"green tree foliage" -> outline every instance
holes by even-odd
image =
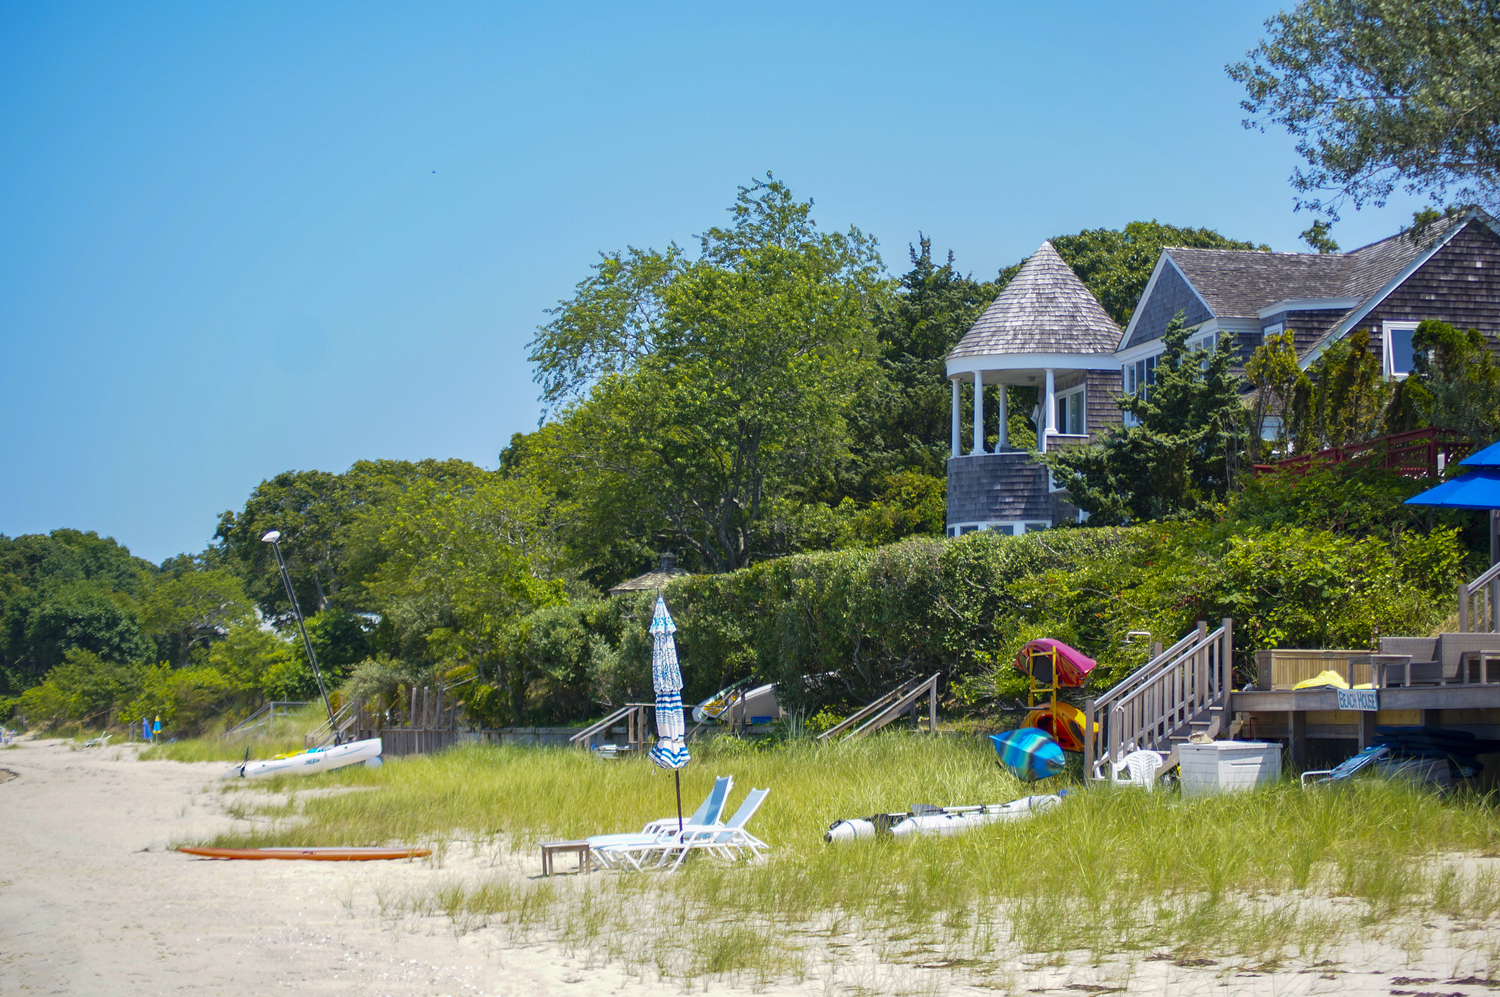
[[[1285,454],[1289,446],[1288,439],[1299,398],[1306,398],[1311,390],[1311,385],[1299,362],[1294,342],[1294,332],[1288,330],[1265,337],[1265,341],[1255,349],[1245,365],[1244,374],[1255,392],[1249,416],[1249,438],[1252,442],[1263,441],[1269,420],[1274,420],[1276,434],[1269,447],[1259,448]],[[1259,456],[1269,456],[1263,452]]]
[[[845,418],[852,399],[873,370],[870,315],[885,287],[873,241],[859,232],[820,233],[811,217],[811,202],[798,202],[784,184],[771,178],[740,189],[729,229],[711,228],[702,236],[699,260],[674,266],[658,294],[649,336],[619,327],[621,310],[612,288],[626,278],[587,279],[531,344],[545,399],[560,399],[591,380],[587,397],[567,408],[555,431],[531,442],[540,459],[566,478],[560,488],[585,509],[621,511],[612,533],[632,532],[643,545],[670,537],[709,571],[730,571],[766,553],[757,543],[767,500],[825,484],[849,453]],[[579,346],[580,330],[600,330],[591,346]],[[575,365],[574,357],[590,357],[586,366]]]
[[[1457,200],[1497,202],[1500,136],[1500,6],[1488,0],[1304,0],[1289,12],[1282,11],[1265,22],[1268,36],[1240,62],[1227,66],[1230,77],[1246,86],[1246,127],[1282,126],[1299,140],[1297,149],[1308,165],[1297,168],[1291,179],[1300,206],[1336,216],[1342,203],[1383,205],[1398,183],[1411,193],[1429,193],[1441,198],[1453,186]]]
[[[1330,236],[1331,223],[1323,219],[1319,219],[1314,221],[1309,228],[1300,233],[1300,237],[1316,252],[1323,255],[1339,252],[1339,244]]]
[[[1291,436],[1297,453],[1310,453],[1332,447],[1359,444],[1385,434],[1385,411],[1391,395],[1391,384],[1383,378],[1379,356],[1370,351],[1368,331],[1357,329],[1345,337],[1332,344],[1308,367],[1306,378],[1297,385],[1298,392],[1292,410]]]
[[[35,684],[72,649],[86,650],[114,661],[138,661],[150,656],[151,648],[140,628],[136,600],[141,590],[141,579],[153,576],[156,566],[132,555],[112,539],[99,537],[96,533],[62,529],[46,535],[26,535],[10,538],[0,535],[0,694],[15,694]]]
[[[494,677],[493,656],[513,619],[564,598],[562,582],[538,575],[553,557],[553,546],[546,518],[548,497],[526,480],[492,474],[458,488],[441,481],[420,481],[378,511],[371,524],[379,528],[378,541],[390,553],[364,584],[371,599],[379,607],[399,657],[443,661],[472,666],[481,676]]]
[[[1231,344],[1222,341],[1213,351],[1187,349],[1188,334],[1179,315],[1170,322],[1163,338],[1165,350],[1157,367],[1155,384],[1121,400],[1121,408],[1136,421],[1134,425],[1111,428],[1097,444],[1071,446],[1047,455],[1046,462],[1074,502],[1103,524],[1147,521],[1193,514],[1224,500],[1235,483],[1245,443],[1245,412],[1239,391],[1243,380],[1230,372],[1234,359]]]
[[[1477,443],[1486,444],[1500,435],[1500,371],[1490,339],[1474,328],[1463,332],[1442,321],[1422,321],[1413,334],[1413,369],[1407,378],[1396,385],[1386,417],[1392,431],[1432,426],[1460,431]]]
[[[1246,480],[1241,491],[1231,498],[1226,517],[1235,524],[1269,531],[1297,527],[1326,530],[1341,534],[1372,535],[1389,537],[1407,529],[1419,529],[1425,525],[1431,510],[1405,504],[1405,500],[1431,487],[1430,480],[1407,478],[1366,462],[1347,462],[1298,473],[1268,473]]]
[[[15,707],[29,726],[46,730],[68,722],[83,722],[101,726],[108,722],[121,703],[127,702],[137,694],[142,686],[146,666],[112,661],[87,650],[74,647],[65,652],[62,661],[48,672],[43,681],[22,693]]]
[[[851,479],[843,484],[847,496],[868,500],[884,488],[887,476],[906,471],[932,476],[944,475],[950,436],[950,393],[944,359],[1000,290],[1001,283],[978,281],[956,269],[951,251],[941,266],[933,260],[930,238],[919,236],[919,246],[910,248],[912,268],[897,281],[896,293],[877,307],[873,319],[878,346],[879,376],[868,379],[849,416],[854,458]],[[971,420],[966,418],[964,431],[971,434]]]
[[[270,546],[260,540],[265,533],[276,529],[300,605],[306,613],[317,613],[336,605],[355,612],[363,609],[361,579],[385,555],[358,527],[365,510],[387,503],[416,481],[468,481],[486,473],[464,460],[425,460],[418,462],[383,460],[357,462],[342,474],[319,471],[286,471],[258,484],[241,512],[226,511],[221,516],[215,536],[220,545],[215,554],[243,578],[248,592],[268,617],[285,617],[290,611]],[[364,540],[355,550],[350,544]]]
[[[188,571],[153,585],[142,599],[140,609],[141,622],[147,632],[163,637],[161,649],[180,667],[185,665],[193,651],[226,634],[230,627],[253,617],[253,608],[238,577],[225,569],[214,569],[203,571]]]
[[[941,672],[950,688],[988,688],[1010,697],[1020,688],[1008,665],[1025,641],[1045,635],[1062,639],[1100,660],[1084,696],[1109,686],[1143,662],[1147,644],[1126,642],[1127,632],[1144,630],[1165,641],[1175,640],[1200,619],[1236,618],[1236,664],[1248,671],[1256,649],[1271,647],[1369,647],[1375,633],[1426,633],[1447,611],[1462,552],[1452,530],[1367,538],[1297,527],[1256,528],[1224,524],[1169,523],[1142,527],[1070,530],[1011,537],[981,531],[953,541],[912,540],[882,548],[789,556],[728,574],[685,577],[668,584],[665,595],[674,615],[687,702],[698,701],[745,675],[780,683],[783,704],[809,713],[822,704],[860,704],[907,678]],[[540,610],[522,623],[526,644],[507,651],[529,657],[533,671],[532,716],[548,715],[556,691],[586,682],[595,700],[612,704],[650,696],[648,625],[654,592]]]

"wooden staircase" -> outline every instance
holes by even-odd
[[[937,684],[941,677],[940,672],[923,679],[911,679],[878,698],[818,737],[817,741],[856,740],[890,723],[904,713],[915,710],[922,697],[928,697],[928,732],[936,732]]]
[[[1117,762],[1129,752],[1140,749],[1159,751],[1166,758],[1159,772],[1164,773],[1179,764],[1178,746],[1197,732],[1213,738],[1230,727],[1225,713],[1233,680],[1232,645],[1232,619],[1224,618],[1220,627],[1209,633],[1205,622],[1199,620],[1197,627],[1106,693],[1085,701],[1084,772],[1091,779],[1096,762]]]
[[[1500,560],[1472,581],[1465,583],[1461,582],[1458,587],[1458,598],[1460,621],[1460,632],[1490,633],[1500,631]]]

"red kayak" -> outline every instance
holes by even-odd
[[[1029,641],[1019,652],[1013,664],[1016,670],[1033,677],[1037,684],[1044,686],[1052,686],[1054,671],[1056,676],[1056,685],[1060,687],[1078,687],[1083,685],[1089,672],[1096,666],[1095,660],[1059,641],[1047,638]]]

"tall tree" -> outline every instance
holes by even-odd
[[[1493,0],[1304,0],[1289,12],[1282,11],[1264,23],[1269,35],[1240,62],[1226,66],[1229,76],[1246,87],[1246,128],[1283,127],[1298,140],[1297,150],[1307,163],[1291,175],[1298,205],[1336,218],[1341,205],[1383,204],[1399,183],[1409,192],[1453,199],[1494,205],[1500,201],[1500,4]]]
[[[950,398],[944,359],[1000,290],[1000,283],[979,281],[957,269],[951,251],[941,265],[933,259],[931,239],[920,234],[918,246],[910,247],[911,269],[899,278],[894,295],[876,310],[873,319],[878,345],[879,376],[870,378],[849,415],[856,463],[854,479],[844,487],[864,500],[879,493],[889,475],[910,470],[933,476],[942,476],[949,446]]]
[[[629,353],[648,338],[619,328],[620,309],[614,292],[589,280],[553,314],[562,316],[540,329],[531,349],[544,399],[558,399],[592,379],[587,397],[567,408],[556,433],[539,435],[551,448],[542,460],[573,471],[571,490],[583,500],[600,488],[643,505],[622,511],[627,525],[669,537],[711,571],[739,568],[763,553],[757,534],[769,497],[799,492],[827,480],[849,451],[845,417],[860,386],[872,371],[871,313],[886,288],[874,242],[854,227],[846,233],[819,233],[811,215],[812,201],[798,202],[786,186],[769,176],[739,190],[730,227],[705,231],[698,260],[682,264],[657,292],[661,306],[646,347]],[[586,347],[576,340],[581,329],[599,330]],[[575,356],[591,357],[585,366],[574,365]]]
[[[253,608],[239,579],[230,571],[217,569],[187,572],[154,585],[141,601],[141,620],[146,631],[159,637],[159,647],[172,656],[178,668],[185,666],[194,650],[226,635],[231,627],[253,616]]]
[[[1382,375],[1379,357],[1370,351],[1367,330],[1358,329],[1330,346],[1308,367],[1306,378],[1299,382],[1292,412],[1291,436],[1297,453],[1309,453],[1331,447],[1362,443],[1385,433],[1385,412],[1392,388]]]
[[[1227,338],[1212,351],[1187,349],[1188,332],[1178,314],[1169,324],[1164,336],[1165,351],[1156,369],[1154,385],[1122,399],[1119,406],[1132,417],[1134,424],[1110,429],[1098,444],[1069,446],[1044,458],[1077,505],[1091,513],[1090,521],[1106,525],[1187,516],[1226,497],[1235,482],[1245,442],[1244,406],[1239,393],[1244,380],[1230,372],[1236,354]]]

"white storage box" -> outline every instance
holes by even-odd
[[[1179,745],[1180,775],[1183,795],[1190,796],[1216,792],[1249,790],[1260,784],[1274,782],[1280,778],[1281,747],[1276,743],[1225,740],[1199,744],[1186,742]]]

